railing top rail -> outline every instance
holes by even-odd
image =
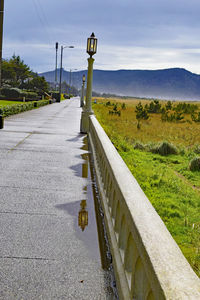
[[[128,211],[129,223],[132,222],[134,228],[136,228],[140,240],[142,251],[144,251],[146,258],[150,263],[165,295],[167,299],[200,299],[200,280],[194,272],[159,216],[147,198],[121,157],[113,145],[94,115],[90,115],[90,130],[91,134],[95,133],[98,140],[99,146],[100,149],[96,149],[96,151],[102,151],[107,160],[112,176],[117,182],[120,193]]]

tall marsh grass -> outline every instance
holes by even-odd
[[[179,122],[163,122],[161,119],[161,113],[150,113],[150,118],[147,120],[141,120],[140,129],[137,128],[137,122],[135,108],[140,101],[143,105],[151,103],[149,100],[133,99],[135,100],[113,99],[107,99],[97,98],[97,104],[93,104],[93,109],[97,118],[110,138],[134,176],[164,222],[198,276],[200,276],[200,171],[197,170],[199,163],[196,158],[200,152],[200,122],[193,122],[189,113],[184,113],[184,119]],[[119,109],[124,102],[126,109],[121,110],[121,115],[109,114],[109,108],[116,104]],[[198,109],[196,113],[200,112],[200,103],[195,103]],[[160,101],[162,107],[166,106],[166,101]],[[194,167],[195,171],[191,171],[191,166]],[[179,104],[173,102],[173,106]]]

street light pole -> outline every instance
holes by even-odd
[[[87,39],[87,52],[90,56],[88,59],[88,65],[87,82],[86,99],[86,103],[83,107],[83,109],[81,117],[81,130],[80,128],[81,133],[87,133],[89,130],[89,116],[93,114],[92,107],[92,92],[93,72],[93,67],[94,59],[91,57],[96,53],[97,49],[97,39],[94,34],[93,32],[90,37],[90,38]]]
[[[69,97],[70,99],[71,87],[71,72],[72,70],[70,68],[69,79]]]
[[[84,105],[84,96],[85,86],[84,88],[85,84],[85,76],[83,73],[82,81],[82,85],[81,96],[80,107],[83,107]]]
[[[55,91],[57,88],[57,60],[58,46],[58,42],[56,42],[56,48],[55,46],[56,50],[56,58],[55,71]]]
[[[2,50],[3,46],[2,48],[3,42],[3,25],[4,9],[4,0],[0,0],[0,86],[1,88],[2,76]]]
[[[58,102],[62,101],[61,100],[61,91],[62,77],[62,67],[63,53],[63,49],[66,48],[74,48],[74,46],[61,46],[61,55],[60,70],[60,75],[59,90],[59,98]]]

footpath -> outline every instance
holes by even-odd
[[[4,122],[4,127],[0,132],[0,282],[0,299],[6,300],[53,299],[65,299],[94,300],[113,299],[108,292],[108,273],[102,269],[97,235],[94,205],[92,197],[91,182],[87,169],[87,163],[83,155],[88,153],[84,148],[84,135],[80,134],[80,121],[81,113],[79,97],[68,100],[6,118]]]

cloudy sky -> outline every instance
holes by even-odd
[[[75,45],[74,49],[64,49],[63,66],[66,70],[73,69],[82,70],[87,67],[86,40],[93,31],[98,39],[98,52],[95,56],[95,69],[113,70],[122,69],[159,69],[175,67],[185,68],[192,72],[200,74],[200,0],[194,0],[89,0],[5,0],[4,27],[3,58],[9,58],[14,53],[21,56],[25,62],[36,72],[41,72],[55,69],[55,41],[62,45]]]

